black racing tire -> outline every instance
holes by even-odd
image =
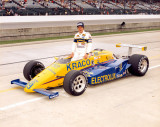
[[[39,73],[43,70],[45,69],[45,67],[41,62],[35,61],[34,60],[29,62],[24,66],[23,73],[24,77],[29,81],[32,79]]]
[[[132,75],[140,76],[144,76],[148,70],[149,66],[149,61],[147,57],[148,56],[143,55],[136,54],[132,55],[129,59],[128,63],[131,64],[131,65],[128,70]]]
[[[69,72],[68,72],[64,78],[63,85],[64,90],[69,94],[74,96],[78,96],[84,93],[87,87],[87,79],[83,72],[82,71],[72,70]]]

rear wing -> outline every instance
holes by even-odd
[[[129,57],[132,53],[132,48],[138,48],[142,50],[142,51],[146,51],[147,49],[147,47],[145,46],[133,45],[127,44],[123,44],[120,43],[116,44],[116,47],[129,47],[128,54]]]

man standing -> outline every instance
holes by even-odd
[[[89,32],[85,32],[84,29],[84,23],[82,22],[81,22],[77,23],[77,25],[78,32],[79,33],[75,34],[74,41],[72,47],[72,51],[71,58],[72,56],[72,61],[77,61],[75,60],[84,59],[82,58],[87,59],[88,57],[88,56],[92,49],[92,40],[91,36]]]

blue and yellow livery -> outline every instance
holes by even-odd
[[[64,85],[64,88],[66,92],[72,95],[80,95],[85,91],[87,84],[92,85],[100,84],[106,82],[121,78],[125,76],[129,73],[134,74],[132,75],[143,76],[147,72],[149,64],[148,58],[146,56],[142,55],[138,55],[136,54],[131,56],[127,56],[122,58],[117,58],[112,52],[101,49],[96,49],[94,50],[93,50],[88,59],[83,59],[76,61],[71,61],[71,58],[67,57],[65,58],[56,58],[56,61],[51,64],[51,65],[44,69],[42,64],[41,63],[31,62],[24,67],[28,69],[27,70],[27,75],[25,72],[24,74],[25,78],[30,81],[28,83],[20,81],[19,79],[13,80],[12,79],[11,84],[15,84],[19,85],[23,87],[25,92],[37,92],[47,96],[49,96],[50,99],[55,97],[59,95],[59,93],[57,92],[52,92],[46,89]],[[31,67],[30,68],[29,70],[27,67]]]

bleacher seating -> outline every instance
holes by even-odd
[[[45,8],[36,2],[32,0],[27,0],[27,3],[25,5],[26,8]],[[18,1],[19,0],[17,0],[17,1]]]
[[[57,5],[59,4],[49,2],[48,4],[48,8],[59,8],[57,7],[61,8],[61,6]]]
[[[88,4],[84,1],[78,0],[75,1],[77,5],[81,6],[83,8],[94,8],[94,7]]]
[[[146,2],[143,0],[136,1],[132,0],[126,0],[126,3],[122,2],[119,2],[115,3],[115,0],[96,0],[98,1],[92,0],[86,0],[88,1],[82,0],[46,0],[0,0],[0,16],[11,15],[67,15],[71,14],[74,15],[83,14],[87,15],[98,14],[142,14],[140,13],[147,14],[160,14],[160,3],[156,2],[152,2],[152,3],[148,0],[150,2]]]
[[[13,3],[6,3],[5,6],[7,8],[12,8],[13,7],[17,8],[19,6],[17,4]]]

